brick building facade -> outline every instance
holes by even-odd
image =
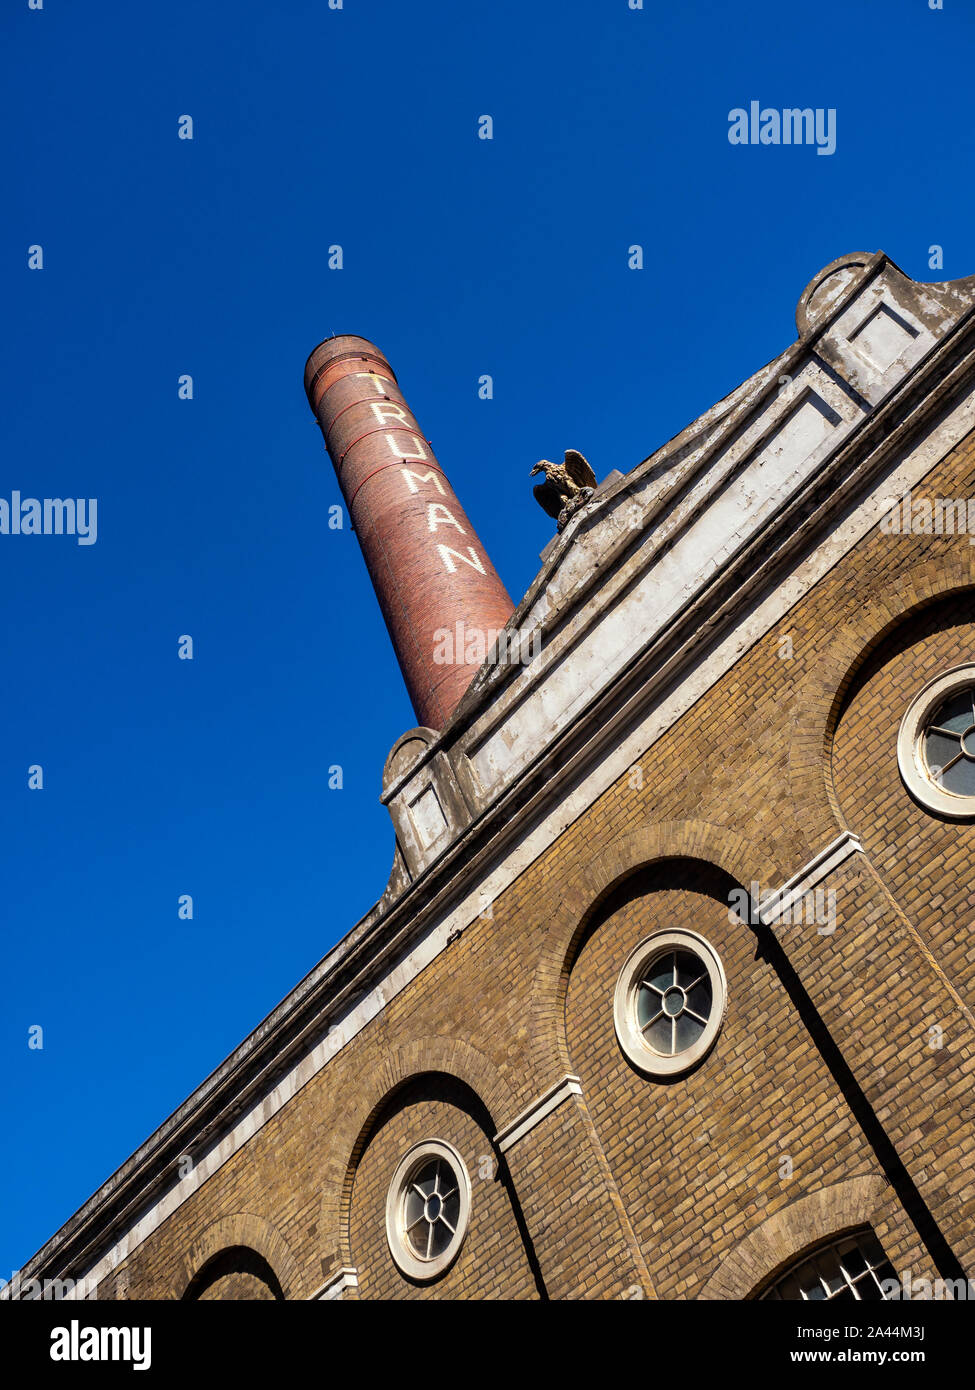
[[[482,664],[444,727],[409,730],[388,755],[382,785],[397,837],[393,875],[377,905],[28,1265],[21,1281],[74,1280],[92,1298],[481,1299],[717,1299],[878,1296],[885,1276],[975,1277],[975,892],[967,873],[975,838],[975,549],[963,502],[975,496],[975,281],[916,285],[880,253],[835,261],[802,293],[795,344],[627,475],[610,475],[542,554],[542,569],[508,625],[542,637],[533,661]]]

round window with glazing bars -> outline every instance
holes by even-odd
[[[941,787],[957,796],[975,796],[975,687],[968,687],[952,695],[932,711],[923,733],[923,748],[925,764],[929,775]]]
[[[975,666],[967,665],[950,669],[926,684],[912,702],[903,718],[898,735],[897,758],[902,779],[913,797],[928,811],[952,819],[975,818]]]
[[[618,979],[614,1003],[616,1033],[622,1049],[631,1062],[646,1073],[664,1076],[677,1074],[695,1065],[713,1045],[720,1029],[726,1002],[726,983],[721,962],[710,944],[696,933],[681,929],[656,934],[642,942],[626,961]]]
[[[393,1258],[401,1270],[414,1280],[429,1280],[443,1273],[457,1256],[467,1231],[471,1200],[469,1175],[460,1155],[450,1144],[439,1140],[430,1140],[414,1146],[402,1159],[395,1172],[388,1193],[386,1214],[387,1236]]]

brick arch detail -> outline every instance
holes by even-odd
[[[640,827],[616,839],[576,870],[566,884],[542,942],[533,980],[530,1029],[535,1073],[547,1083],[572,1070],[565,1028],[565,1007],[569,973],[576,945],[599,906],[620,884],[640,870],[671,859],[692,859],[725,871],[742,886],[761,879],[764,859],[761,846],[731,828],[701,821],[673,821]]]
[[[484,1055],[463,1040],[431,1035],[385,1054],[382,1066],[361,1081],[339,1126],[329,1134],[329,1153],[321,1176],[322,1190],[319,1221],[323,1273],[353,1264],[349,1230],[352,1188],[357,1166],[383,1109],[406,1084],[427,1075],[444,1075],[462,1083],[487,1110],[496,1131],[519,1112],[515,1093],[497,1067]]]
[[[794,812],[811,846],[818,848],[846,828],[856,832],[857,826],[847,827],[835,794],[832,776],[832,744],[849,688],[866,662],[896,630],[931,605],[975,587],[975,549],[966,545],[964,553],[953,552],[918,565],[910,574],[890,584],[882,595],[863,607],[854,619],[832,636],[830,648],[804,683],[801,691],[799,715],[793,730],[789,755],[791,796]]]
[[[786,1268],[807,1249],[820,1242],[871,1222],[884,1199],[887,1183],[880,1173],[872,1173],[848,1179],[806,1195],[777,1212],[755,1229],[725,1256],[697,1297],[707,1300],[743,1300],[778,1271]]]
[[[184,1297],[192,1282],[217,1255],[236,1247],[247,1247],[263,1257],[274,1272],[286,1299],[301,1297],[298,1265],[290,1249],[277,1228],[263,1218],[251,1213],[242,1212],[219,1218],[210,1223],[181,1259],[178,1298]]]

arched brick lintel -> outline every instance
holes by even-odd
[[[823,1240],[871,1222],[884,1197],[887,1185],[882,1175],[874,1173],[851,1178],[804,1196],[770,1217],[746,1237],[723,1259],[698,1296],[706,1300],[744,1300],[778,1271],[788,1266],[809,1247]]]
[[[565,1030],[565,999],[568,977],[576,946],[594,913],[615,888],[640,870],[670,859],[696,860],[726,872],[742,886],[763,878],[764,861],[761,847],[733,829],[707,822],[686,820],[642,826],[618,838],[577,869],[564,888],[540,948],[532,987],[531,1036],[537,1076],[553,1080],[572,1069]]]
[[[363,1077],[339,1126],[329,1134],[329,1157],[323,1174],[319,1224],[323,1274],[353,1264],[349,1233],[351,1194],[356,1168],[380,1114],[403,1086],[426,1075],[445,1075],[463,1084],[489,1113],[495,1132],[519,1112],[515,1094],[496,1066],[480,1052],[462,1040],[435,1036],[418,1039],[385,1055],[382,1067],[370,1076]]]
[[[180,1283],[178,1297],[184,1297],[191,1284],[215,1257],[232,1248],[245,1247],[254,1251],[267,1261],[274,1273],[287,1300],[300,1297],[300,1281],[297,1263],[280,1233],[271,1223],[256,1215],[242,1212],[219,1218],[210,1224],[182,1257]]]
[[[844,829],[857,830],[857,826],[847,826],[835,793],[832,776],[832,742],[851,685],[866,662],[896,630],[933,604],[975,588],[975,548],[967,545],[918,565],[909,575],[889,584],[882,594],[859,610],[855,618],[833,634],[828,652],[824,653],[803,685],[798,718],[793,731],[789,755],[792,810],[811,845],[826,843]]]

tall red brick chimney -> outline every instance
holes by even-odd
[[[320,425],[420,725],[439,729],[445,726],[473,678],[480,662],[465,664],[465,650],[452,639],[460,622],[465,633],[498,631],[505,626],[514,606],[421,430],[405,402],[389,364],[373,344],[356,336],[336,336],[323,341],[308,358],[304,378],[307,397]],[[452,634],[445,650],[443,633]]]

